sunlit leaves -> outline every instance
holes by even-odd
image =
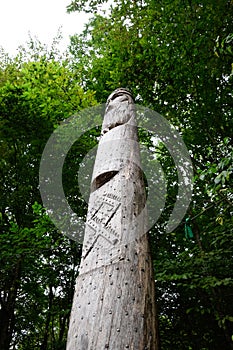
[[[40,159],[45,145],[50,135],[61,122],[83,108],[96,104],[93,92],[84,92],[80,82],[77,78],[77,71],[73,73],[67,60],[57,60],[56,52],[50,55],[39,50],[40,44],[31,42],[30,51],[22,50],[17,57],[13,59],[6,58],[1,60],[0,75],[1,172],[1,216],[1,233],[0,237],[1,255],[0,263],[1,277],[0,283],[1,291],[1,323],[1,349],[8,349],[10,345],[19,349],[28,349],[44,347],[57,348],[65,346],[66,335],[74,285],[80,253],[79,248],[58,232],[39,203],[41,203],[38,180]],[[72,174],[68,172],[66,182]]]
[[[232,177],[232,45],[232,1],[219,1],[205,0],[200,2],[175,0],[145,1],[125,1],[117,0],[108,16],[95,15],[81,36],[72,38],[71,45],[73,64],[81,65],[86,88],[95,89],[97,99],[103,103],[114,88],[121,86],[130,88],[138,101],[162,114],[175,125],[180,132],[190,152],[195,173],[193,199],[187,214],[194,237],[185,238],[185,221],[170,235],[163,233],[163,220],[167,218],[164,212],[154,231],[150,232],[157,284],[161,342],[162,349],[200,349],[229,347],[231,339],[231,316],[233,312],[230,298],[232,286]],[[165,151],[159,158],[171,183],[176,184],[176,176],[174,167]],[[86,1],[76,1],[71,10],[76,10],[81,8],[95,11],[98,2]],[[168,208],[174,205],[170,192],[176,192],[175,184],[167,196]]]

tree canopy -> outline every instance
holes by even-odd
[[[0,348],[5,349],[13,348],[22,349],[64,349],[66,340],[66,336],[75,280],[80,253],[80,247],[59,234],[42,207],[39,189],[39,167],[42,151],[50,135],[60,122],[81,109],[96,103],[92,92],[84,92],[69,68],[66,60],[58,61],[49,52],[41,52],[37,56],[37,50],[34,48],[25,53],[21,49],[20,54],[14,60],[3,54],[1,63],[0,80],[1,156],[1,271]],[[38,43],[34,44],[42,51],[43,47]]]

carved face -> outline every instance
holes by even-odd
[[[131,116],[131,109],[134,108],[133,98],[128,90],[121,88],[116,90],[109,96],[106,107],[105,115],[102,128],[102,135],[104,134],[115,127],[122,125],[128,122]]]

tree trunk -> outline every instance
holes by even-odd
[[[147,227],[146,198],[142,171],[140,165],[140,158],[134,104],[130,93],[124,89],[118,89],[111,94],[107,102],[105,115],[102,128],[102,135],[98,149],[93,173],[83,249],[79,275],[77,279],[70,322],[67,345],[67,350],[97,350],[108,349],[112,350],[131,349],[143,350],[147,349],[158,350],[158,344],[155,303],[155,288],[151,260],[148,246]]]
[[[13,270],[12,277],[9,290],[1,293],[0,304],[1,304],[0,311],[0,350],[9,350],[15,324],[15,307],[16,301],[20,280],[21,270],[22,258],[20,257],[18,261],[17,261]]]
[[[53,300],[54,296],[53,294],[52,285],[49,286],[48,305],[48,309],[46,317],[45,327],[44,332],[43,341],[40,347],[40,350],[46,350],[48,346],[49,333],[50,329],[51,316],[52,312]]]

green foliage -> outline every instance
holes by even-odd
[[[84,0],[78,1],[75,0],[71,2],[71,3],[67,8],[68,12],[77,11],[81,11],[85,10],[87,13],[91,13],[96,12],[99,8],[98,4],[99,5],[103,4],[108,2],[108,0],[92,0],[88,1]]]
[[[72,68],[81,70],[85,88],[95,90],[98,101],[104,102],[110,93],[119,86],[128,87],[139,103],[151,108],[164,115],[180,132],[189,150],[194,170],[194,184],[193,199],[187,214],[189,231],[185,219],[175,231],[169,234],[164,233],[164,225],[175,202],[177,191],[177,179],[173,161],[163,146],[156,147],[155,151],[165,173],[168,186],[166,208],[150,234],[157,286],[157,299],[159,311],[161,349],[207,349],[232,348],[233,323],[232,294],[232,241],[233,237],[232,222],[232,170],[233,166],[232,147],[232,1],[221,1],[205,0],[200,2],[175,0],[143,1],[116,0],[112,5],[109,15],[96,14],[90,21],[82,35],[71,37]],[[94,11],[103,1],[73,1],[69,8],[70,11],[79,10]],[[146,145],[151,148],[147,135],[140,135],[140,140]]]
[[[232,243],[233,239],[232,220],[232,97],[232,1],[220,0],[187,1],[149,0],[142,1],[116,0],[111,7],[108,15],[98,13],[91,19],[81,36],[72,36],[68,56],[61,58],[56,49],[56,41],[51,51],[30,37],[28,48],[21,48],[18,56],[13,59],[0,51],[0,109],[1,143],[0,154],[1,172],[0,243],[1,249],[0,268],[1,274],[0,349],[64,349],[75,280],[81,248],[57,232],[42,206],[38,188],[38,173],[40,158],[47,140],[53,131],[63,120],[80,110],[99,102],[105,102],[109,94],[118,86],[129,87],[138,102],[159,112],[172,122],[183,138],[189,150],[194,169],[194,184],[193,199],[185,219],[175,231],[168,234],[164,232],[164,226],[175,203],[177,192],[177,176],[173,160],[163,145],[154,146],[149,134],[140,129],[140,141],[156,153],[156,162],[160,161],[166,177],[168,187],[166,208],[150,234],[157,289],[157,298],[161,349],[231,349],[233,330],[232,285]],[[86,152],[95,145],[100,130],[94,129],[84,135],[75,143],[67,156],[63,176],[64,190],[71,206],[81,216],[85,215],[86,207],[80,197],[77,179],[78,167]],[[94,13],[107,1],[76,0],[68,7],[69,11],[83,10]],[[185,234],[186,219],[193,234]]]
[[[12,59],[7,56],[2,55],[0,71],[0,104],[1,146],[0,152],[1,172],[1,179],[0,183],[1,191],[0,221],[1,229],[0,241],[1,251],[0,265],[1,275],[0,285],[1,293],[0,326],[0,348],[4,350],[9,348],[26,349],[64,349],[73,294],[75,278],[80,257],[80,247],[59,233],[51,222],[41,205],[41,200],[39,192],[39,164],[43,149],[49,137],[55,128],[65,119],[80,110],[96,103],[92,92],[84,92],[77,78],[69,68],[69,63],[66,59],[60,60],[56,59],[55,54],[43,52],[39,55],[40,43],[35,42],[33,47],[32,42],[28,52],[22,49],[17,57]],[[72,174],[68,172],[65,183]],[[86,145],[82,143],[82,148],[85,149]]]

